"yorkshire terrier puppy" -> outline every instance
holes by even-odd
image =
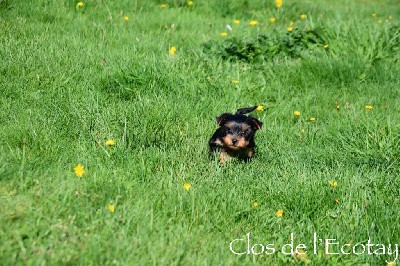
[[[248,161],[255,155],[255,142],[254,140],[255,132],[262,128],[262,122],[256,118],[251,116],[246,116],[245,114],[249,113],[256,109],[259,106],[254,106],[252,107],[238,109],[235,114],[225,113],[216,118],[216,122],[219,127],[212,136],[209,142],[210,153],[215,156],[219,154],[219,162],[222,164],[228,161],[233,157],[244,161]]]

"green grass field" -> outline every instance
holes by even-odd
[[[122,1],[86,0],[81,7],[73,0],[0,0],[0,265],[7,265],[276,265],[301,264],[320,265],[386,265],[399,259],[394,246],[400,244],[400,0],[283,1],[282,8],[276,8],[274,0],[241,1],[237,0],[201,1],[165,0],[166,6],[161,1],[151,0]],[[265,124],[256,136],[257,156],[249,163],[233,162],[221,166],[208,158],[208,140],[216,128],[215,119],[219,114],[254,105],[263,105],[264,111],[252,113]],[[291,232],[294,236],[294,248],[301,243],[301,254],[290,255],[290,248],[282,250],[283,245],[291,243]],[[85,172],[79,177],[73,170],[80,163]],[[115,140],[115,145],[106,145],[106,140]],[[300,117],[294,117],[294,111],[300,111]],[[246,239],[249,232],[252,236],[249,244]]]

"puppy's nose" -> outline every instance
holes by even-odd
[[[235,145],[236,145],[237,141],[237,139],[232,139],[232,144]]]

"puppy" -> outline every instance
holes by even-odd
[[[245,114],[249,113],[256,109],[259,106],[254,106],[252,107],[238,109],[235,114],[225,113],[216,118],[216,122],[219,127],[212,136],[209,142],[210,154],[214,156],[219,155],[219,162],[223,164],[233,158],[238,158],[239,160],[248,161],[255,155],[255,142],[254,140],[255,132],[262,128],[262,122],[256,118],[251,116],[246,116]]]

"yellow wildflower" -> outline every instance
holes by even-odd
[[[124,21],[129,21],[129,17],[128,16],[124,16]]]
[[[255,26],[259,23],[257,21],[253,20],[249,22],[249,25],[251,26]]]
[[[234,80],[233,78],[232,83],[236,85],[237,83],[238,85],[239,81],[235,79]]]
[[[326,43],[323,47],[324,49],[328,49],[329,47],[328,43],[327,45]]]
[[[394,261],[390,261],[392,262],[388,262],[387,265],[388,266],[395,266],[396,264],[396,262]]]
[[[110,139],[105,142],[105,143],[107,146],[111,146],[115,145],[115,141],[112,139]]]
[[[338,110],[341,108],[339,107],[341,106],[337,105],[334,107]]]
[[[300,115],[301,114],[300,111],[294,111],[293,114],[297,119]]]
[[[271,17],[270,19],[269,17],[269,22],[271,23],[275,23],[276,22],[276,18],[275,17]]]
[[[334,181],[333,180],[329,181],[329,183],[330,187],[335,188],[337,185],[337,181]]]
[[[282,0],[276,0],[276,6],[277,8],[281,8],[282,6]]]
[[[170,48],[169,53],[170,55],[174,55],[176,51],[176,46],[175,48],[174,46]]]
[[[234,22],[232,22],[236,25],[239,25],[240,23],[240,21],[238,20],[234,20]]]
[[[227,32],[223,32],[219,34],[221,35],[221,37],[225,38],[229,35],[228,34]]]
[[[282,217],[283,215],[283,210],[278,210],[276,213],[277,218],[278,217]]]
[[[115,205],[111,203],[109,204],[108,204],[107,208],[109,212],[114,213],[115,211]]]
[[[79,177],[82,177],[85,172],[84,167],[83,165],[79,164],[74,168],[74,170],[75,174]]]
[[[167,7],[167,4],[163,3],[162,5],[161,3],[161,8],[164,9]]]
[[[78,2],[76,5],[77,8],[82,8],[84,5],[84,3],[82,2]]]
[[[187,182],[183,185],[183,187],[184,189],[188,191],[189,191],[190,187],[191,189],[191,184]]]
[[[264,107],[261,105],[260,105],[255,109],[260,112],[264,110]]]
[[[372,13],[371,15],[372,17],[376,17],[376,13]]]
[[[192,6],[193,5],[193,1],[189,1],[187,2],[188,6]]]
[[[253,201],[252,203],[252,207],[254,207],[254,208],[258,207],[259,204],[258,201]]]
[[[335,204],[339,204],[340,202],[338,198],[335,199]]]
[[[290,32],[294,29],[292,27],[288,27],[287,30],[289,32]]]
[[[370,105],[367,105],[366,104],[365,109],[369,111],[373,109],[374,108]]]
[[[314,117],[312,117],[308,119],[310,120],[308,121],[312,122],[316,122],[316,118]]]
[[[300,17],[302,20],[307,19],[307,15],[305,14],[301,14]]]

